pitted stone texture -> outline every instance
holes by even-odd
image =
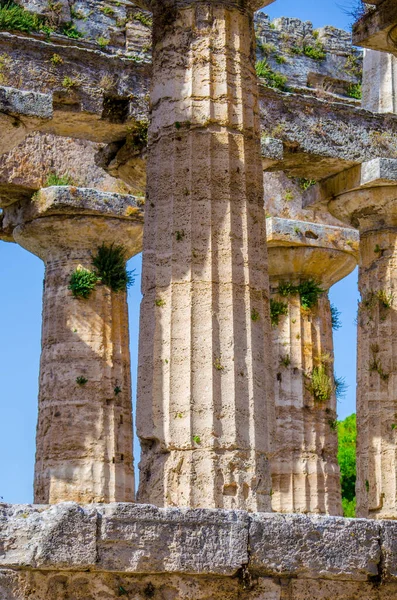
[[[373,521],[314,516],[257,514],[252,516],[250,527],[250,568],[261,575],[278,574],[282,576],[315,579],[338,579],[364,581],[371,577],[377,576],[381,553],[379,539],[381,526]]]
[[[272,507],[274,511],[285,513],[316,513],[342,516],[342,509],[339,466],[337,460],[336,400],[333,382],[333,366],[334,362],[330,305],[327,294],[322,294],[316,306],[309,310],[302,310],[299,297],[280,298],[277,292],[276,279],[270,277],[272,297],[287,304],[289,314],[280,317],[279,324],[273,327],[274,361],[274,380],[276,411],[275,451],[272,460]],[[313,397],[309,387],[313,369],[324,368],[332,389],[328,398],[321,401]],[[269,266],[277,257],[277,253],[269,252]],[[292,284],[301,283],[295,272],[290,279]],[[290,262],[294,265],[294,249],[290,249]]]
[[[149,64],[102,52],[97,45],[92,48],[81,47],[78,41],[55,40],[50,43],[44,40],[9,33],[1,31],[0,36],[0,54],[7,56],[2,69],[3,81],[9,86],[30,90],[35,93],[40,92],[45,98],[49,98],[50,105],[53,109],[52,118],[34,128],[52,134],[107,143],[125,139],[130,127],[136,122],[146,119],[148,110],[146,94],[148,89],[150,69]],[[34,106],[35,96],[31,94],[32,106]],[[54,63],[54,55],[58,62]]]
[[[323,206],[313,208],[309,207],[303,207],[303,200],[305,193],[304,188],[310,184],[309,180],[289,177],[283,171],[269,172],[265,171],[263,175],[264,187],[264,204],[267,217],[275,217],[279,218],[281,222],[305,221],[309,223],[317,223],[322,226],[327,225],[342,227],[341,221],[330,214]],[[305,225],[301,229],[301,235],[295,235],[294,240],[311,240],[304,234],[310,229],[310,225]],[[262,150],[265,142],[262,139]],[[282,144],[280,140],[272,140]],[[311,183],[315,183],[314,179]],[[267,228],[269,227],[267,220]],[[315,242],[315,238],[311,238]]]
[[[134,499],[134,481],[132,447],[132,420],[128,317],[126,291],[115,292],[103,284],[97,285],[88,298],[74,298],[69,288],[71,274],[78,268],[92,269],[92,256],[102,244],[123,244],[128,258],[140,250],[143,226],[132,219],[108,215],[84,215],[84,207],[100,198],[104,205],[101,213],[107,214],[106,195],[94,191],[76,190],[77,199],[73,199],[73,188],[46,189],[42,195],[49,201],[59,194],[62,201],[69,192],[75,208],[74,213],[54,214],[45,205],[43,214],[37,214],[29,221],[28,208],[25,214],[26,219],[14,229],[14,238],[18,243],[44,260],[46,266],[44,287],[42,341],[39,388],[39,408],[35,476],[35,501],[55,503],[67,500],[75,500],[83,503],[113,501],[129,501]],[[80,376],[87,381],[79,385]]]
[[[31,197],[34,192],[45,186],[49,176],[55,173],[59,176],[68,175],[76,186],[93,188],[103,191],[111,192],[130,193],[130,188],[122,182],[112,177],[95,164],[95,154],[104,146],[93,142],[57,136],[41,133],[34,133],[27,136],[23,142],[9,152],[0,156],[0,206],[3,207],[16,201]]]
[[[106,506],[96,506],[100,517],[98,544],[98,561],[96,569],[106,571],[110,570],[122,572],[149,573],[173,572],[209,575],[234,575],[248,560],[248,530],[249,518],[247,513],[237,511],[173,509],[161,509],[148,505],[115,504]]]
[[[270,366],[267,263],[258,105],[257,81],[252,60],[254,41],[251,16],[247,11],[234,9],[236,2],[193,2],[192,6],[170,12],[166,27],[160,10],[154,17],[153,115],[149,133],[148,178],[148,200],[145,206],[145,227],[142,286],[144,296],[141,313],[137,417],[138,431],[142,444],[139,500],[157,505],[270,510],[270,487],[269,457],[273,425],[272,383],[269,376]]]
[[[271,296],[275,301],[284,303],[288,314],[279,316],[278,324],[273,325],[274,363],[274,376],[276,415],[275,451],[272,460],[272,509],[278,512],[324,513],[334,515],[342,515],[339,468],[337,462],[336,407],[333,367],[334,360],[330,303],[327,294],[328,288],[355,268],[357,259],[357,249],[353,250],[353,241],[358,247],[358,237],[355,231],[343,228],[304,221],[295,221],[273,217],[267,219],[270,286]],[[308,279],[315,279],[321,286],[324,293],[320,294],[317,303],[310,309],[302,308],[299,294],[284,297],[279,294],[279,285],[288,283],[295,286]],[[310,389],[311,375],[319,368],[323,369],[329,383],[329,393],[327,398],[315,398]]]
[[[356,487],[358,516],[374,518],[397,518],[397,477],[396,448],[397,444],[396,421],[397,404],[395,394],[396,363],[394,353],[394,344],[396,325],[396,285],[395,276],[397,265],[397,232],[393,229],[382,229],[361,235],[360,250],[359,288],[362,299],[359,308],[358,321],[357,426],[359,433],[357,440],[357,480]]]
[[[100,217],[109,217],[110,231],[114,230],[115,218],[120,219],[120,226],[125,225],[133,236],[126,244],[135,253],[140,252],[143,229],[143,207],[141,200],[131,195],[104,192],[88,188],[83,188],[71,186],[50,186],[39,191],[29,200],[24,200],[7,205],[3,205],[3,216],[1,226],[2,232],[11,234],[18,227],[39,218],[57,215],[64,218],[69,217],[80,217],[90,215]],[[106,228],[103,222],[99,229],[106,236]],[[54,237],[54,244],[57,245],[58,241],[55,232]],[[65,222],[65,233],[68,229],[69,225]],[[41,255],[46,256],[46,251],[42,250]],[[40,245],[40,240],[37,240],[37,249]],[[47,242],[44,238],[44,247]]]
[[[97,513],[94,507],[81,507],[73,503],[66,503],[56,507],[33,505],[0,505],[0,567],[4,565],[19,568],[52,568],[55,564],[57,569],[83,570],[96,563],[96,552]]]
[[[7,153],[25,139],[29,132],[44,125],[53,116],[52,103],[52,98],[50,94],[37,93],[33,91],[23,91],[10,87],[6,87],[0,86],[0,123],[1,129],[0,154]]]
[[[362,107],[373,112],[380,113],[397,113],[397,91],[396,87],[397,73],[397,57],[385,52],[381,52],[365,49],[364,54],[363,79],[363,90]]]

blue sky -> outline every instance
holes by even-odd
[[[0,242],[0,279],[2,283],[0,297],[1,330],[0,349],[1,412],[0,425],[0,495],[6,502],[23,503],[32,501],[32,489],[35,446],[35,433],[37,414],[37,388],[40,348],[42,286],[44,271],[42,261],[16,245]],[[343,327],[335,333],[336,374],[340,377],[345,377],[348,388],[346,396],[338,405],[339,416],[343,418],[355,411],[355,380],[356,330],[355,321],[357,309],[357,271],[333,287],[330,294],[331,300],[342,313]],[[279,16],[290,16],[312,21],[316,28],[327,24],[347,29],[350,20],[337,3],[327,0],[318,0],[314,2],[290,0],[278,0],[265,11],[273,18]],[[130,326],[133,391],[135,398],[139,309],[140,297],[140,283],[138,277],[134,287],[129,290]],[[130,261],[129,268],[141,274],[141,256],[139,255]],[[340,0],[340,4],[348,4],[350,0]],[[135,448],[135,457],[139,449]]]

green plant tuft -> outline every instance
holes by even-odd
[[[13,31],[21,31],[26,33],[37,32],[41,31],[44,24],[44,20],[38,16],[30,13],[20,6],[11,1],[5,3],[0,6],[0,30]]]
[[[291,363],[290,355],[288,354],[280,358],[280,365],[284,366],[286,369]]]
[[[276,327],[279,323],[280,316],[284,316],[288,315],[288,307],[287,303],[273,299],[270,299],[270,314],[271,324]]]
[[[272,70],[265,58],[256,63],[256,72],[258,77],[264,80],[264,83],[269,87],[281,90],[286,90],[287,77],[279,73]]]
[[[348,386],[347,385],[345,381],[345,378],[341,377],[334,376],[334,388],[337,399],[341,400],[341,399],[345,398],[347,391]]]
[[[122,390],[121,391],[121,387],[117,386],[114,389],[114,391],[115,395],[119,395],[120,394]]]
[[[298,287],[298,292],[300,296],[301,306],[306,309],[310,309],[317,304],[320,294],[324,293],[324,291],[316,281],[312,279],[305,281],[301,282]]]
[[[298,183],[303,192],[304,191],[305,191],[311,187],[315,185],[316,185],[317,181],[312,179],[300,178],[298,178]]]
[[[78,376],[76,379],[76,383],[81,386],[86,384],[88,381],[88,379],[83,376]]]
[[[323,45],[319,42],[316,43],[316,44],[312,46],[312,45],[303,46],[303,47],[302,51],[304,55],[312,59],[321,61],[325,59],[326,57],[326,52]]]
[[[254,308],[253,308],[251,312],[251,320],[254,321],[254,322],[259,320],[260,319],[260,315],[258,311]]]
[[[133,273],[126,270],[126,250],[124,246],[115,244],[107,245],[104,242],[98,249],[96,254],[92,259],[92,263],[96,270],[96,275],[101,282],[109,287],[112,291],[117,292],[125,290],[134,283]]]
[[[332,329],[334,330],[338,330],[342,327],[341,314],[341,313],[334,304],[330,304],[331,315]]]
[[[74,39],[79,39],[83,37],[83,33],[78,30],[76,26],[73,22],[69,22],[69,23],[64,24],[61,29],[61,33],[69,38]]]
[[[202,444],[201,443],[201,439],[199,435],[194,435],[193,438],[194,443],[198,445]]]
[[[361,82],[356,84],[350,84],[347,90],[346,94],[347,96],[355,99],[360,100],[362,99],[362,86]]]
[[[313,397],[315,401],[320,403],[327,402],[330,398],[333,392],[333,388],[331,379],[327,373],[326,368],[324,364],[320,364],[314,367],[311,374],[310,379],[306,387]]]
[[[70,175],[66,173],[67,174],[60,175],[54,172],[49,174],[46,181],[44,185],[44,187],[58,186],[71,186],[75,184],[74,181]]]
[[[95,288],[98,281],[98,276],[90,270],[79,267],[72,273],[70,280],[68,288],[72,293],[75,298],[82,298],[87,299]]]

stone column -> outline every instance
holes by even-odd
[[[101,244],[123,244],[129,257],[140,250],[142,230],[141,215],[132,197],[98,192],[92,190],[60,187],[41,190],[33,202],[20,209],[13,205],[5,216],[4,228],[13,227],[15,241],[45,261],[43,305],[42,350],[40,366],[38,419],[34,501],[39,504],[72,501],[81,503],[127,501],[134,500],[134,482],[132,444],[132,417],[128,317],[125,291],[114,292],[104,284],[98,284],[87,299],[74,297],[69,288],[70,278],[76,268],[93,269],[92,258]]]
[[[314,223],[276,218],[267,218],[270,286],[272,302],[273,340],[275,349],[274,362],[276,417],[275,453],[272,462],[272,507],[276,512],[293,513],[323,513],[334,515],[342,515],[339,465],[337,461],[336,403],[333,364],[333,349],[331,311],[328,296],[328,288],[355,269],[358,246],[358,235],[354,230]],[[287,285],[297,288],[301,282],[315,281],[323,291],[311,308],[304,308],[299,293],[286,294]],[[276,316],[276,307],[282,308],[280,316]],[[323,381],[321,386],[317,385],[319,375]]]
[[[366,49],[364,51],[363,78],[363,89],[362,106],[364,109],[379,113],[390,113],[397,112],[397,57],[389,53]]]
[[[397,283],[396,279],[397,245],[397,161],[389,159],[376,159],[324,181],[309,196],[309,202],[327,201],[329,211],[346,222],[358,228],[360,232],[359,285],[361,300],[358,313],[357,436],[357,517],[376,518],[397,518],[397,354],[396,350],[397,328]]]
[[[273,425],[273,396],[270,365],[267,258],[263,198],[257,80],[254,68],[255,42],[253,31],[253,10],[265,3],[231,0],[176,0],[144,4],[153,11],[154,44],[153,57],[152,121],[149,132],[148,181],[145,223],[138,387],[137,425],[142,447],[139,501],[158,505],[247,509],[254,511],[270,510],[269,444]]]

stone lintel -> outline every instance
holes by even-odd
[[[134,4],[146,10],[153,12],[158,4],[160,10],[164,10],[164,0],[160,0],[160,2],[157,0],[136,0]],[[273,3],[276,0],[246,0],[246,5],[247,3],[254,12],[269,5]],[[209,0],[214,4],[229,6],[232,8],[235,7],[241,7],[241,0]],[[191,6],[201,0],[177,0],[177,4],[182,8]]]
[[[70,186],[52,186],[40,190],[33,196],[31,200],[18,202],[4,208],[2,223],[2,235],[9,237],[13,229],[19,225],[44,217],[56,215],[63,216],[76,216],[89,215],[125,219],[129,221],[134,221],[143,226],[143,216],[144,212],[139,199],[131,195],[126,195],[115,193],[104,192],[89,188],[81,188]]]
[[[280,92],[260,85],[260,112],[263,135],[262,148],[264,169],[271,171],[284,170],[289,176],[310,178],[319,180],[340,172],[361,163],[378,157],[397,158],[397,114],[375,114],[355,106],[342,102],[331,102],[310,96]],[[283,152],[279,142],[283,144]]]
[[[322,249],[340,250],[357,257],[358,253],[359,233],[354,229],[294,220],[275,217],[266,218],[267,234],[267,241],[268,247],[304,247]]]
[[[331,102],[310,96],[280,92],[260,85],[260,110],[262,133],[262,143],[263,169],[270,171],[284,171],[288,176],[310,178],[320,180],[380,156],[386,158],[397,158],[397,114],[376,114],[344,102]],[[113,176],[118,177],[130,184],[141,170],[136,159],[131,160],[131,150],[129,146],[113,148],[109,146],[98,154],[98,163]]]
[[[243,567],[256,574],[273,577],[349,581],[396,580],[397,538],[397,523],[321,516],[285,515],[224,510],[163,508],[129,503],[120,503],[80,506],[71,502],[52,506],[26,505],[1,505],[0,510],[0,568],[7,569],[66,571],[85,570],[108,573],[144,574],[173,573],[199,575],[233,576]]]
[[[344,171],[321,181],[316,185],[306,190],[303,196],[303,206],[307,208],[312,208],[325,205],[331,200],[343,194],[363,189],[370,189],[380,187],[393,187],[397,186],[397,159],[376,158]]]
[[[148,108],[147,96],[149,85],[150,67],[149,63],[138,63],[128,58],[109,54],[79,45],[78,39],[72,43],[56,43],[6,32],[0,32],[0,54],[7,56],[2,75],[8,86],[13,86],[21,90],[31,90],[44,93],[53,107],[52,118],[35,128],[57,135],[108,143],[125,139],[130,127],[136,122],[147,118]],[[53,64],[55,55],[58,62]]]
[[[397,5],[395,0],[372,1],[367,3],[376,5],[376,10],[370,11],[359,20],[353,27],[353,44],[376,50],[387,52],[396,52],[397,50],[390,36],[394,37],[392,33],[393,29],[397,24]]]

